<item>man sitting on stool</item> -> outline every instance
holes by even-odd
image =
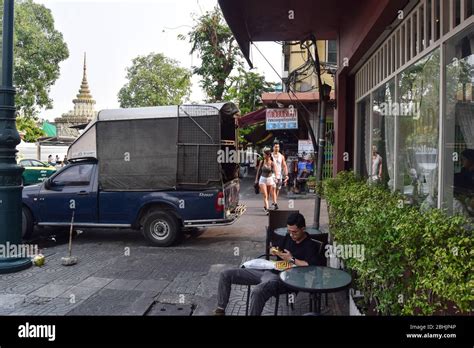
[[[225,309],[228,304],[231,291],[232,284],[245,285],[255,285],[251,294],[250,305],[250,315],[261,315],[266,302],[272,297],[291,291],[279,280],[279,272],[274,270],[263,270],[239,268],[240,269],[230,269],[221,273],[218,288],[218,306],[214,313],[216,315],[225,315]],[[278,247],[282,252],[276,252],[273,254],[284,260],[289,261],[298,266],[317,265],[319,257],[317,243],[311,239],[309,235],[305,230],[305,219],[300,213],[295,213],[288,216],[287,225],[289,236],[285,237]]]

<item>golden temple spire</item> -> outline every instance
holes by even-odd
[[[79,90],[79,94],[77,94],[77,99],[74,100],[74,102],[79,102],[77,101],[83,102],[85,101],[91,103],[95,103],[91,94],[88,83],[87,78],[86,52],[84,54],[83,75],[81,86]]]

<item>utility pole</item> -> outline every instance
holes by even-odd
[[[316,175],[317,183],[321,184],[323,179],[323,168],[325,159],[326,131],[326,121],[327,105],[330,99],[331,86],[324,83],[321,78],[321,71],[319,55],[316,38],[311,35],[311,40],[315,48],[315,65],[318,82],[319,99],[319,120],[317,160],[317,168]],[[318,229],[320,228],[321,197],[317,193],[314,210],[314,227]],[[313,146],[316,146],[315,141],[313,141]]]
[[[320,90],[320,105],[321,103],[320,112],[318,138],[318,150],[317,171],[316,175],[318,183],[322,183],[323,177],[323,168],[325,160],[326,130],[326,118],[327,104],[330,98],[331,86],[324,84]],[[319,229],[320,227],[321,198],[318,192],[315,203],[314,222],[314,227]]]
[[[23,169],[16,163],[16,147],[20,142],[20,137],[16,127],[15,90],[13,86],[13,43],[14,21],[14,0],[3,0],[3,9],[2,24],[0,67],[0,179],[0,244],[5,253],[0,255],[0,274],[19,271],[27,268],[32,265],[31,259],[14,255],[9,255],[12,246],[22,244],[22,191],[21,176]]]

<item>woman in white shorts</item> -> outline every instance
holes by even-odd
[[[264,150],[264,158],[261,162],[257,171],[257,175],[254,182],[259,184],[260,191],[262,194],[264,202],[264,210],[268,215],[269,203],[269,195],[271,195],[274,203],[276,202],[275,186],[274,177],[275,169],[275,165],[272,160],[270,148],[269,149]],[[260,174],[260,177],[257,176]]]

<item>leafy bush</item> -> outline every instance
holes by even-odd
[[[317,181],[316,177],[314,176],[310,176],[307,178],[307,182],[316,183]]]
[[[473,242],[473,232],[467,219],[461,216],[450,216],[438,209],[433,209],[423,212],[405,203],[405,198],[397,193],[392,193],[377,185],[367,185],[364,179],[356,177],[352,172],[340,172],[336,178],[325,180],[318,188],[319,193],[327,200],[331,233],[338,244],[356,244],[364,246],[365,255],[363,260],[354,258],[344,259],[345,267],[353,272],[357,287],[364,292],[367,301],[374,299],[378,313],[389,315],[417,315],[465,313],[470,311],[473,298],[473,285],[472,272],[474,265],[472,246]]]

